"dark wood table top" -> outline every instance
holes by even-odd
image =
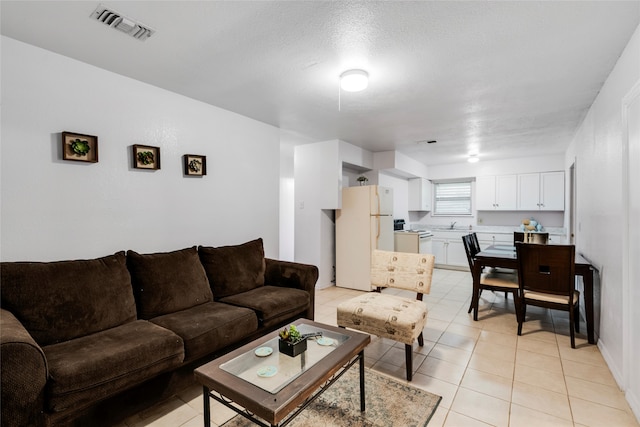
[[[357,356],[370,342],[370,335],[322,324],[305,319],[300,319],[292,323],[296,325],[308,325],[348,337],[340,345],[275,393],[270,392],[221,368],[222,365],[255,350],[265,343],[278,336],[279,331],[275,331],[260,338],[238,349],[197,368],[194,372],[196,379],[204,386],[235,402],[251,412],[275,425],[284,419],[291,412],[311,396],[326,382]],[[290,357],[283,355],[275,354],[276,357]],[[273,353],[278,353],[276,348]]]
[[[489,260],[493,259],[512,260],[517,264],[517,258],[515,246],[507,245],[493,245],[488,247],[476,254],[476,259]],[[576,253],[575,256],[575,260],[576,268],[583,267],[591,268],[591,263],[580,254]]]

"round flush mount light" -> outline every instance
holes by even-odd
[[[340,76],[340,83],[342,90],[350,92],[356,92],[361,91],[367,88],[368,84],[368,74],[366,71],[358,69],[354,69],[343,72]]]
[[[475,163],[479,161],[477,154],[470,154],[467,160],[470,163]]]

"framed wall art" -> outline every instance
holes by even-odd
[[[160,170],[160,147],[141,145],[132,145],[133,155],[133,167],[139,169],[156,170]]]
[[[64,131],[62,134],[62,144],[63,160],[79,161],[83,162],[96,163],[98,162],[98,138],[97,136],[75,133]]]
[[[202,176],[206,175],[206,156],[200,155],[188,154],[183,155],[184,161],[184,174],[188,176]]]

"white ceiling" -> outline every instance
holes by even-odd
[[[499,1],[417,1],[413,2],[377,1],[29,1],[1,1],[1,34],[155,85],[270,124],[317,142],[337,138],[374,151],[398,150],[428,165],[463,161],[470,150],[478,150],[481,161],[564,151],[640,20],[640,1]],[[157,30],[152,37],[142,43],[89,18],[100,3]],[[351,68],[364,68],[370,75],[369,89],[358,93],[342,93],[339,103],[338,75]],[[418,144],[424,140],[438,140],[436,144]]]

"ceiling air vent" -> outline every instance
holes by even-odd
[[[151,28],[124,16],[118,12],[101,5],[100,4],[91,15],[91,18],[131,36],[132,37],[141,41],[147,40],[156,31]]]

